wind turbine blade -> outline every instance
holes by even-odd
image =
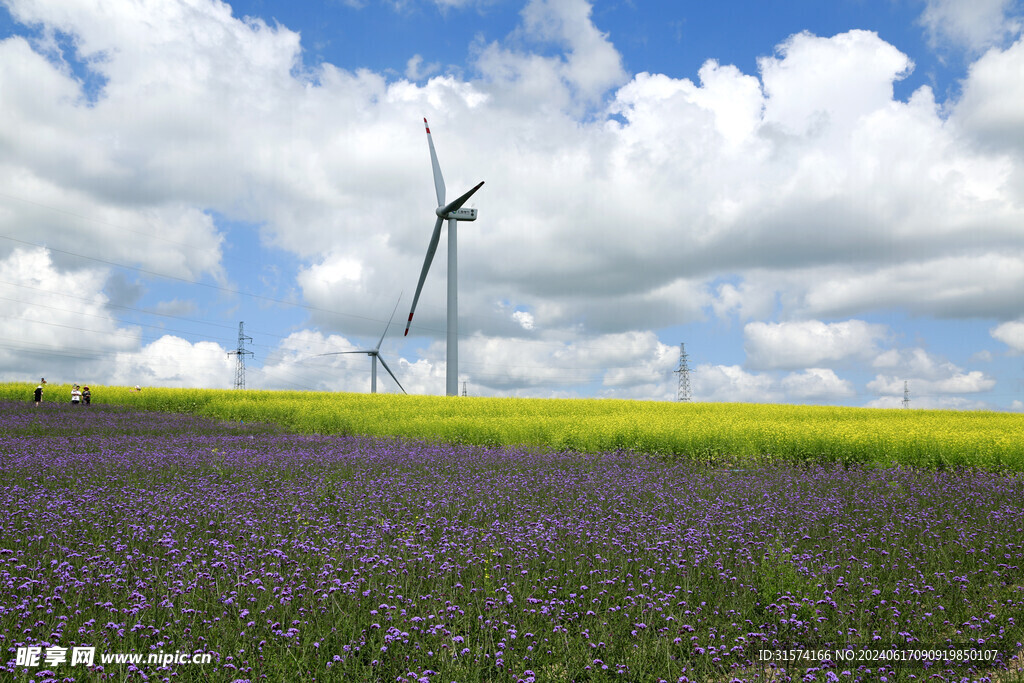
[[[403,391],[403,393],[407,393],[404,389],[401,384],[386,363],[383,358],[378,355],[377,357],[385,369]]]
[[[449,213],[460,209],[476,191],[485,183],[482,181],[466,193],[441,209],[436,210],[439,216],[445,216]]]
[[[376,352],[376,348],[372,350],[369,349],[365,350],[357,350],[338,352],[333,352],[318,354],[312,357],[317,357],[333,355],[351,354],[358,353],[372,354]]]
[[[438,245],[443,219],[438,217],[433,231],[419,279],[413,300],[404,336],[408,335],[409,330],[415,309],[428,271]]]
[[[429,146],[438,206],[444,205],[446,189],[434,146],[428,123],[425,117],[424,122]]]
[[[386,335],[393,318],[401,299],[401,294],[396,304],[390,317],[384,332],[381,337],[375,349],[379,351],[381,345]]]

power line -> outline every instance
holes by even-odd
[[[110,337],[116,337],[135,341],[134,335],[87,328],[67,324],[29,318],[0,315],[0,318],[54,327]],[[568,381],[587,381],[596,373],[600,372],[602,368],[563,365],[558,368],[562,373],[550,377],[560,377]],[[515,364],[506,364],[501,367],[507,370],[517,369],[522,370],[550,370],[552,366]],[[148,327],[163,331],[196,335],[194,333],[138,323],[131,323],[143,327]],[[493,362],[466,360],[463,365],[483,367],[493,367]],[[649,368],[649,363],[648,364],[615,366],[615,370],[642,369]],[[185,339],[178,341],[169,341],[165,342],[185,348],[191,348],[193,343]],[[477,374],[482,377],[502,378],[508,377],[508,373],[499,374],[482,372]],[[440,363],[442,357],[427,354],[419,358]],[[80,314],[121,323],[116,319],[94,314],[80,313]],[[219,338],[206,336],[206,339],[214,343],[219,343]],[[55,310],[69,312],[73,311],[56,307],[45,307]],[[578,371],[578,375],[566,375],[563,371]],[[256,346],[274,350],[276,348],[257,343]]]
[[[382,322],[374,318],[302,304],[283,299],[261,295],[172,275],[82,254],[16,238],[0,234],[0,238],[27,245],[45,249],[58,253],[85,259],[111,266],[131,270],[155,277],[163,278],[207,288],[217,291],[243,296],[274,303],[345,317],[376,322]]]
[[[290,300],[250,293],[240,290],[172,275],[78,253],[4,235],[0,235],[3,239],[63,254],[97,262],[109,266],[131,270],[151,276],[173,280],[187,284],[192,284],[216,291],[255,299],[304,310],[377,323],[387,322],[383,319],[339,311],[300,303]],[[530,344],[544,346],[564,346],[563,342],[523,338],[507,337],[514,340],[519,344]],[[446,330],[427,326],[417,325],[418,329],[443,335]],[[594,350],[608,350],[606,346],[584,346],[576,344],[574,348]],[[506,320],[495,316],[486,316],[474,315],[468,317],[477,319]],[[439,310],[439,308],[423,301],[421,307]],[[164,315],[157,313],[122,307],[150,315]],[[460,333],[460,338],[471,338],[475,333]],[[64,293],[38,288],[32,288],[52,294]],[[15,283],[8,283],[17,286],[28,286]],[[214,325],[216,323],[202,323]]]
[[[37,355],[51,357],[62,357],[70,359],[86,361],[98,361],[117,360],[126,352],[119,350],[93,351],[84,351],[40,343],[32,345],[26,345],[23,340],[18,339],[0,338],[0,348]],[[155,367],[172,367],[177,368],[181,367],[180,362],[162,362],[155,360],[148,360],[147,365]],[[199,361],[193,357],[188,360],[194,363]],[[213,361],[206,359],[203,364],[209,364]],[[12,344],[2,342],[17,342]]]
[[[108,221],[88,216],[64,209],[16,196],[0,191],[0,197],[2,197],[49,210],[58,213],[113,228],[120,232],[130,232],[150,239],[154,239],[174,245],[196,250],[209,250],[208,246],[199,246],[170,239],[160,234],[135,230],[120,224],[115,224]]]
[[[131,270],[151,276],[173,280],[187,284],[191,284],[222,292],[243,296],[296,308],[380,323],[380,319],[311,306],[284,299],[257,294],[159,272],[110,260],[90,256],[4,235],[0,236],[10,241],[92,261],[110,266]],[[9,299],[27,305],[65,311],[112,321],[118,324],[125,324],[193,335],[197,333],[175,330],[168,330],[159,326],[133,322],[126,322],[114,317],[105,316],[35,303]],[[181,320],[201,325],[207,325],[223,328],[228,326],[212,322],[103,302],[104,307],[136,312],[145,315],[152,315]],[[593,375],[600,372],[598,368],[582,367],[562,367],[563,370],[579,370],[584,376],[564,377],[569,381],[593,381]],[[7,284],[43,292],[51,296],[55,294],[93,303],[98,303],[92,299],[17,283],[6,282]],[[566,347],[565,342],[517,338],[512,337],[509,341],[518,344],[538,344],[551,347]],[[110,335],[115,334],[105,330],[93,330],[40,320],[36,320],[35,323],[75,329],[85,332]],[[575,348],[581,350],[592,349],[607,350],[615,347],[601,346],[586,346],[569,343]],[[40,204],[40,206],[88,220],[94,220],[87,217]],[[532,368],[549,369],[545,366],[507,365],[507,368]],[[163,240],[170,243],[193,248],[199,247],[169,240]],[[650,367],[646,365],[623,366],[618,369]],[[437,362],[441,359],[427,355],[419,357]],[[476,365],[483,366],[483,362],[466,361],[467,365]],[[198,334],[212,340],[220,339],[220,336],[204,335]],[[420,329],[436,332],[444,331],[422,326]],[[483,374],[496,378],[508,376],[497,374]],[[268,333],[268,336],[285,339],[282,335]],[[259,344],[257,345],[269,349],[275,347]],[[324,341],[320,345],[327,346],[328,342]],[[23,200],[29,203],[35,203],[28,200]]]
[[[127,320],[118,317],[89,313],[76,309],[67,308],[14,298],[0,297],[0,300],[23,304],[35,308],[42,308],[105,320],[121,325],[129,325],[196,336],[211,341],[218,341],[224,338],[218,335],[205,334]],[[104,307],[147,315],[170,319],[223,329],[234,329],[234,326],[177,315],[116,304],[104,303]],[[34,290],[50,295],[59,296],[89,303],[96,304],[95,299],[23,284],[0,280],[0,284]],[[287,336],[265,331],[255,330],[257,334],[285,340]],[[35,323],[59,326],[59,324],[35,319]],[[256,346],[268,349],[276,348],[265,344],[254,344]],[[317,342],[322,346],[330,348],[329,342]],[[117,336],[127,336],[107,332],[103,332]],[[29,320],[18,316],[17,320]],[[82,328],[74,328],[84,331],[89,331]]]

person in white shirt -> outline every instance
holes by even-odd
[[[81,392],[78,385],[74,385],[71,394],[71,403],[76,406],[79,405],[81,398]]]

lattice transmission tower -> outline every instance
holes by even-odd
[[[253,352],[245,349],[245,343],[254,341],[252,338],[244,334],[244,322],[240,322],[239,327],[238,346],[235,351],[229,351],[228,355],[236,355],[236,365],[234,385],[234,389],[245,389],[245,355],[253,356]]]
[[[679,374],[678,382],[677,401],[682,402],[690,402],[692,398],[690,382],[690,371],[688,363],[688,357],[685,350],[685,343],[680,343],[680,354],[678,367],[674,372]]]
[[[910,406],[910,397],[909,390],[908,381],[905,380],[904,385],[904,396],[902,402],[902,408],[907,410]]]
[[[467,389],[467,382],[463,380],[462,392],[461,396],[465,397],[468,396]]]

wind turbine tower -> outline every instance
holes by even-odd
[[[244,320],[239,326],[238,346],[236,350],[228,352],[228,355],[236,355],[236,367],[234,385],[234,389],[245,389],[245,355],[253,356],[253,352],[245,349],[245,343],[254,341],[252,338],[244,334]]]
[[[467,200],[484,184],[483,180],[451,203],[446,204],[446,190],[427,120],[423,118],[428,141],[438,206],[435,210],[436,220],[413,300],[405,332],[407,336],[422,288],[439,241],[442,225],[446,219],[448,223],[447,309],[446,370],[446,396],[458,396],[458,300],[457,277],[457,221],[475,221],[477,217],[477,209],[462,209]]]
[[[677,399],[678,402],[689,402],[692,400],[688,361],[688,357],[685,351],[685,344],[681,342],[680,349],[679,367],[674,371],[679,374],[678,382]]]

